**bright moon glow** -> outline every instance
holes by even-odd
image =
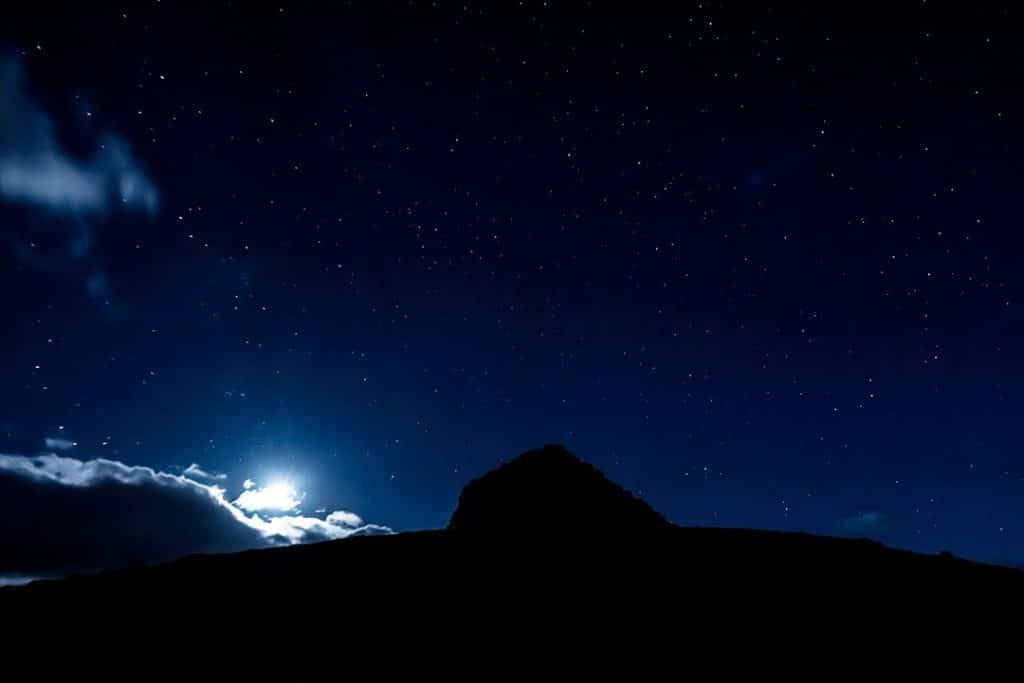
[[[243,491],[239,497],[233,503],[243,509],[251,512],[256,511],[287,511],[295,509],[301,503],[301,496],[292,485],[286,482],[275,482],[263,488],[250,487]]]

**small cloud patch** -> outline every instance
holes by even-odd
[[[888,519],[886,515],[880,512],[867,510],[868,511],[859,511],[855,514],[851,516],[843,518],[837,521],[836,526],[840,531],[850,534],[870,534],[880,532],[886,527]]]
[[[209,472],[200,467],[197,463],[192,463],[184,470],[183,475],[188,477],[204,479],[210,481],[217,481],[226,479],[227,475],[223,473],[215,473]]]

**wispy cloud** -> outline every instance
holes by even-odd
[[[9,244],[19,262],[32,270],[49,273],[68,271],[79,277],[87,295],[111,315],[120,310],[115,304],[114,288],[103,261],[95,252],[100,224],[118,214],[156,214],[161,200],[158,189],[124,137],[109,128],[81,141],[87,151],[76,155],[62,140],[55,118],[31,94],[20,57],[10,54],[0,54],[0,203],[20,207],[28,214],[25,220],[12,219],[0,227],[0,234]]]
[[[851,534],[869,534],[883,531],[888,521],[887,515],[877,511],[866,510],[864,511],[859,511],[855,514],[838,520],[835,525],[840,531]]]
[[[47,437],[45,440],[45,447],[50,450],[68,450],[76,446],[78,443],[62,437]]]
[[[62,213],[87,214],[106,213],[116,209],[155,213],[159,204],[159,193],[123,138],[110,130],[97,139],[93,153],[87,158],[77,158],[61,143],[52,116],[32,98],[26,87],[22,64],[16,57],[0,57],[0,198],[9,202],[31,205]]]
[[[27,584],[41,577],[8,575],[9,576],[0,576],[0,587],[11,586],[19,586]]]
[[[270,545],[300,543],[379,533],[392,533],[387,527],[365,523],[357,514],[337,510],[322,518],[293,514],[249,514],[228,500],[222,487],[179,475],[105,459],[83,460],[50,453],[32,456],[0,454],[0,576],[48,576],[167,560],[195,552],[224,552]]]
[[[199,478],[211,481],[225,480],[228,476],[223,473],[215,473],[205,470],[196,463],[191,463],[183,472],[184,477]]]

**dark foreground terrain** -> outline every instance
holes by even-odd
[[[513,634],[571,650],[579,642],[600,642],[673,641],[677,648],[698,639],[751,640],[784,639],[795,630],[857,648],[850,635],[868,642],[888,635],[910,640],[923,630],[968,631],[980,624],[1019,623],[1024,587],[1024,573],[1017,570],[895,550],[873,542],[787,533],[674,526],[593,468],[556,446],[526,453],[465,487],[447,529],[208,556],[193,556],[160,566],[111,572],[0,590],[0,610],[5,630],[37,634],[36,642],[59,651],[61,638],[121,644],[141,640],[152,647],[193,648],[199,653],[287,656],[303,662],[323,648],[340,653],[412,643],[458,648],[472,642],[500,643]]]

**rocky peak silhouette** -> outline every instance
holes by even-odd
[[[607,478],[595,467],[581,460],[560,445],[547,445],[542,448],[528,451],[467,484],[461,492],[457,506],[447,526],[452,531],[509,535],[553,535],[570,533],[576,535],[638,534],[672,526],[650,506]]]

